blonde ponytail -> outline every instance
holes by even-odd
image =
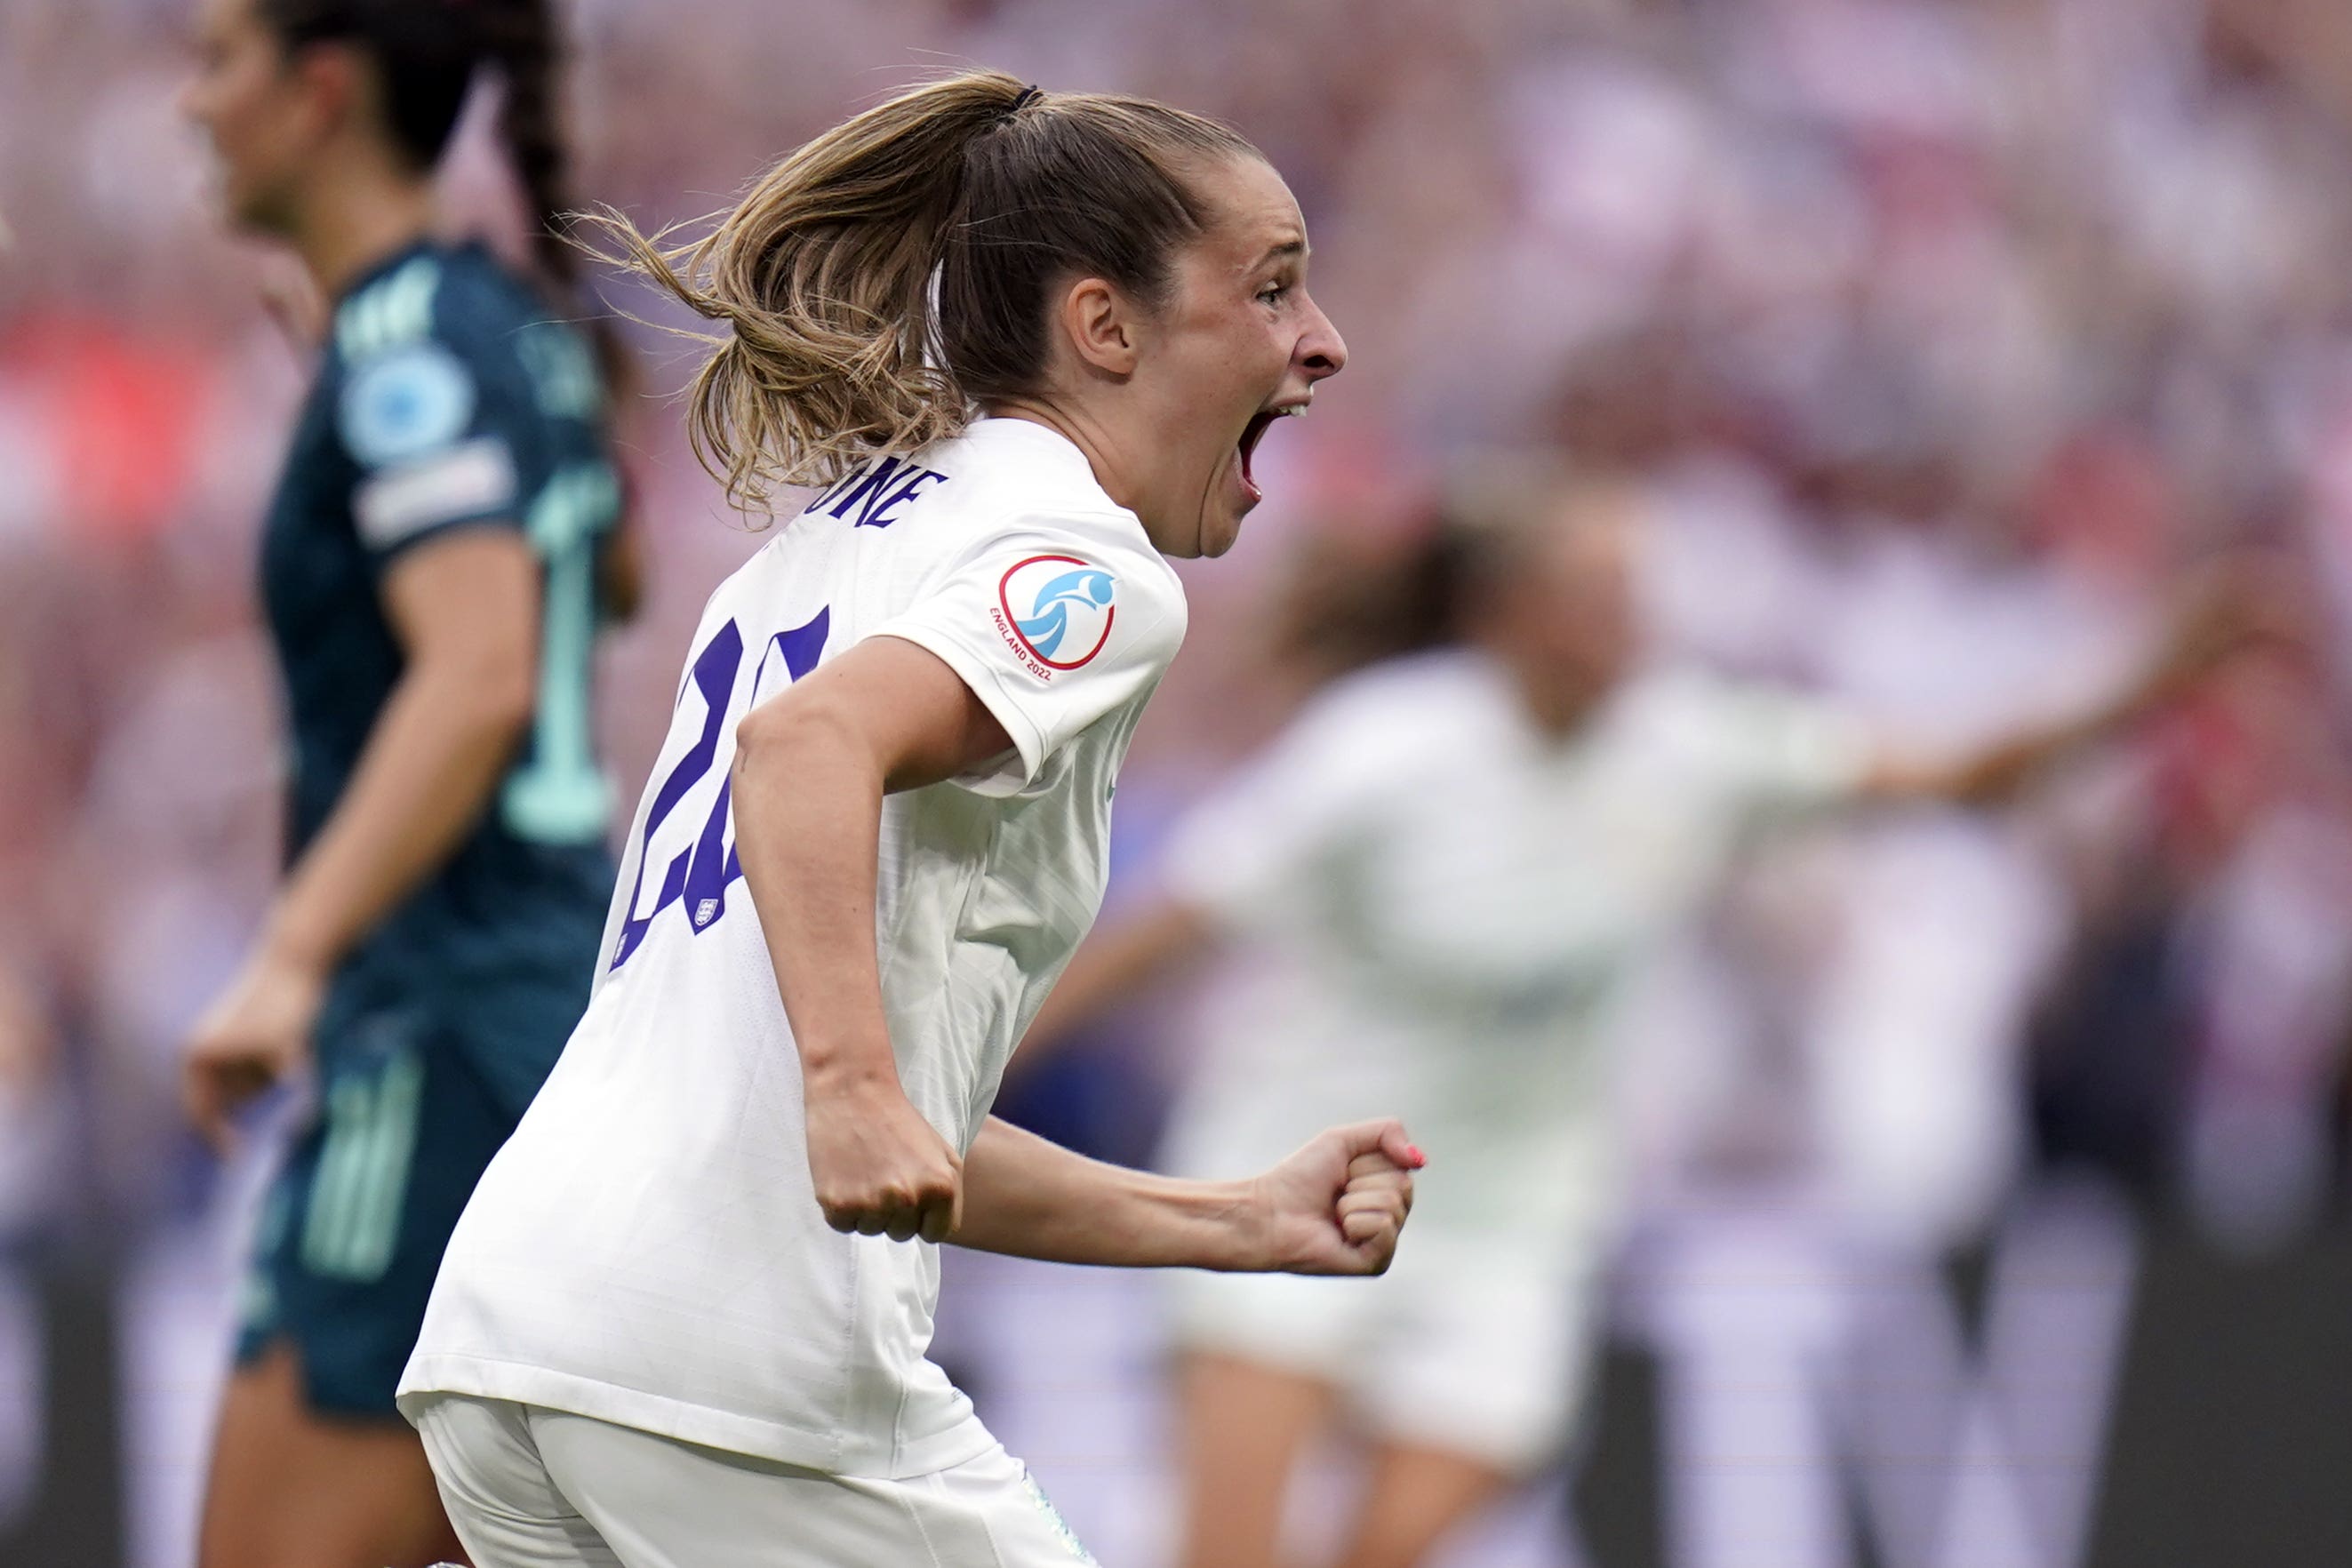
[[[667,250],[613,213],[598,220],[619,242],[628,263],[701,316],[728,326],[690,386],[690,434],[697,455],[744,508],[765,509],[778,488],[827,485],[877,450],[912,448],[958,432],[968,415],[964,397],[925,353],[932,334],[929,281],[955,200],[966,142],[993,127],[1022,91],[1022,82],[989,72],[932,83],[866,111],[804,145],[766,174],[704,239]]]
[[[1099,275],[1155,305],[1166,293],[1175,247],[1199,233],[1208,217],[1182,178],[1187,158],[1256,153],[1244,138],[1217,123],[1139,99],[1043,94],[1003,73],[979,71],[929,83],[860,113],[788,155],[699,241],[670,247],[610,211],[591,219],[617,243],[622,260],[704,318],[726,326],[689,389],[691,438],[698,458],[745,510],[767,510],[780,488],[826,486],[877,452],[910,450],[958,433],[982,400],[1033,391],[1045,369],[1046,290],[1057,279]]]

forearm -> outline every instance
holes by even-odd
[[[2000,737],[1973,753],[1937,766],[1907,766],[1890,761],[1875,770],[1868,793],[1884,797],[1947,799],[1970,805],[1997,805],[2014,797],[2043,773],[2118,733],[2187,692],[2218,664],[2251,640],[2266,636],[2292,637],[2273,601],[2277,588],[2259,568],[2243,563],[2212,572],[2178,603],[2167,635],[2132,677],[2103,700],[2055,722]]]
[[[2001,805],[2018,797],[2041,776],[2111,738],[2141,710],[2137,703],[2127,706],[2119,704],[2039,731],[2011,737],[1963,760],[1955,770],[1949,794],[1964,805]]]
[[[2003,736],[1968,753],[1940,763],[1922,763],[1905,759],[1885,758],[1874,771],[1866,794],[1881,800],[1939,800],[1969,806],[1996,807],[2015,799],[2044,773],[2118,734],[2160,701],[2165,692],[2151,682],[2141,682],[2095,708],[2045,727]]]
[[[822,1100],[829,1090],[898,1084],[885,1021],[875,931],[875,905],[884,777],[869,753],[817,726],[748,722],[740,729],[733,777],[736,849],[761,923],[812,1100]]]
[[[1055,1262],[1123,1267],[1192,1267],[1216,1269],[1264,1268],[1249,1183],[1193,1182],[1130,1170],[1091,1160],[991,1117],[965,1155],[963,1222],[951,1239],[967,1247]]]
[[[466,671],[413,668],[396,685],[366,743],[349,787],[322,828],[294,866],[270,918],[265,942],[320,971],[331,968],[386,914],[444,863],[480,817],[514,753],[530,710],[467,679]]]
[[[951,668],[912,642],[872,637],[807,674],[740,721],[730,781],[737,856],[758,915],[801,1067],[808,1160],[814,1198],[827,1223],[841,1231],[940,1241],[953,1230],[962,1198],[961,1160],[905,1094],[885,1016],[875,922],[884,795],[948,780],[1010,746],[1002,728]]]

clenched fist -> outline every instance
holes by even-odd
[[[1413,1172],[1426,1163],[1399,1121],[1387,1120],[1328,1130],[1251,1184],[1264,1270],[1320,1275],[1378,1275],[1388,1268],[1412,1203]]]
[[[895,1081],[876,1080],[811,1094],[806,1106],[808,1154],[816,1199],[827,1221],[835,1230],[905,1241],[918,1237],[933,1243],[944,1241],[961,1223],[962,1163],[959,1155],[915,1110]]]

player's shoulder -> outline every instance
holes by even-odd
[[[1507,681],[1493,662],[1472,649],[1445,647],[1386,658],[1333,680],[1311,699],[1297,719],[1297,729],[1327,744],[1355,752],[1389,750],[1406,753],[1470,747],[1468,736],[1510,723],[1512,697]]]
[[[1445,647],[1392,657],[1364,667],[1335,679],[1316,700],[1316,705],[1333,711],[1444,712],[1470,718],[1480,714],[1508,696],[1507,681],[1493,661],[1472,648]]]
[[[1758,690],[1749,683],[1694,662],[1674,659],[1644,664],[1626,678],[1618,706],[1651,722],[1673,725],[1704,723],[1719,715],[1740,709],[1754,699]]]
[[[1670,747],[1688,756],[1742,765],[1756,758],[1825,749],[1859,753],[1866,750],[1866,730],[1854,716],[1829,699],[1796,687],[1728,674],[1696,663],[1674,662],[1652,668],[1633,678],[1623,706],[1637,731],[1655,744]]]
[[[1696,663],[1682,660],[1665,660],[1643,665],[1627,676],[1610,706],[1617,731],[1676,747],[1707,749],[1750,722],[1757,712],[1773,700],[1771,691]]]
[[[1149,548],[1139,520],[1104,493],[1083,453],[1064,437],[1042,426],[1009,418],[982,418],[961,433],[912,452],[878,453],[857,462],[805,503],[798,517],[826,519],[899,542],[967,542],[1021,526],[1067,526]]]
[[[438,268],[440,285],[436,293],[433,329],[436,336],[453,343],[490,346],[507,342],[526,330],[550,325],[567,331],[571,330],[552,321],[546,297],[533,282],[478,242],[435,247],[431,254]]]
[[[1009,416],[978,419],[959,435],[926,449],[918,458],[945,477],[935,526],[952,529],[968,539],[1004,531],[1062,531],[1144,557],[1172,581],[1174,574],[1151,545],[1138,517],[1106,493],[1083,451],[1066,437],[1041,424]]]
[[[493,322],[509,331],[523,320],[528,300],[519,300],[498,263],[477,247],[425,242],[411,247],[371,269],[337,301],[331,320],[329,347],[335,359],[346,365],[359,364],[425,342],[466,343],[476,328]]]
[[[1063,435],[1033,422],[1000,417],[977,420],[963,432],[899,460],[896,474],[886,473],[892,459],[883,458],[820,500],[814,510],[858,527],[889,526],[908,551],[950,572],[975,563],[1003,576],[1002,586],[1012,598],[1065,593],[1082,577],[1091,592],[1136,611],[1149,605],[1164,618],[1182,619],[1184,598],[1181,578],[1152,544],[1139,518],[1105,493],[1084,453]]]
[[[1727,672],[1696,661],[1677,659],[1648,665],[1628,679],[1627,705],[1654,723],[1686,729],[1708,730],[1793,710],[1827,707],[1819,697],[1786,684]]]
[[[480,399],[480,376],[470,356],[453,345],[442,321],[450,281],[447,251],[438,245],[420,245],[380,265],[346,292],[334,310],[330,327],[329,370],[334,387],[336,426],[345,448],[364,468],[401,462],[445,446],[467,427]]]
[[[478,425],[502,431],[537,430],[551,418],[594,423],[604,402],[593,353],[575,328],[551,318],[534,286],[478,244],[452,245],[424,243],[384,263],[343,296],[331,325],[330,361],[339,431],[352,457],[367,468],[405,459],[446,444]]]
[[[439,356],[467,366],[478,374],[530,370],[535,381],[543,379],[534,360],[562,354],[572,361],[572,370],[593,382],[593,356],[578,329],[553,317],[537,287],[479,243],[426,242],[386,261],[349,290],[336,306],[331,324],[330,353],[339,367],[352,373],[387,359]]]

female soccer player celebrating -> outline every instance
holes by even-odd
[[[671,729],[628,840],[591,1005],[546,1087],[478,1189],[449,1247],[403,1389],[459,1532],[481,1563],[782,1568],[1034,1568],[1088,1560],[926,1355],[941,1241],[1072,1262],[1367,1275],[1388,1264],[1420,1159],[1393,1121],[1334,1129],[1247,1182],[1177,1183],[1089,1163],[988,1118],[1006,1056],[1095,913],[1105,880],[1109,796],[1134,724],[1182,635],[1186,607],[1166,557],[1221,554],[1258,498],[1250,455],[1266,428],[1343,365],[1341,341],[1306,291],[1307,238],[1296,203],[1260,153],[1224,127],[1141,100],[1043,94],[994,73],[932,83],[859,115],[785,159],[689,254],[635,250],[648,272],[729,331],[695,386],[695,433],[740,499],[807,482],[822,492],[712,598],[695,639]]]
[[[263,533],[262,593],[285,678],[293,737],[289,873],[258,945],[191,1040],[184,1076],[191,1112],[217,1139],[236,1103],[315,1059],[319,1111],[291,1150],[265,1215],[235,1372],[222,1413],[202,1532],[202,1562],[215,1568],[373,1568],[425,1562],[454,1546],[421,1449],[392,1403],[443,1247],[477,1177],[522,1112],[584,1005],[612,864],[604,845],[608,804],[587,735],[589,661],[600,596],[616,597],[618,491],[604,437],[600,376],[591,346],[559,319],[570,251],[554,231],[564,151],[554,122],[556,38],[544,0],[208,0],[198,26],[201,63],[184,106],[213,144],[232,222],[289,244],[333,308],[317,373]],[[438,241],[431,177],[478,68],[495,68],[504,90],[499,132],[539,218],[541,278],[519,278],[480,247]]]

